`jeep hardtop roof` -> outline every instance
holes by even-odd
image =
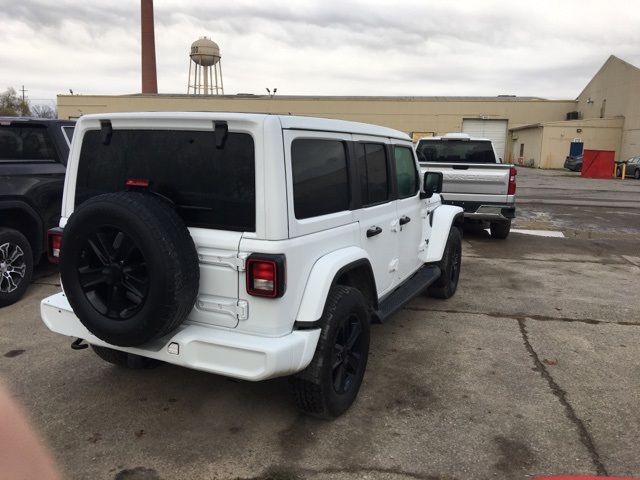
[[[377,136],[412,141],[408,135],[400,131],[385,127],[343,120],[289,115],[276,115],[261,113],[211,112],[128,112],[126,113],[110,113],[85,115],[80,118],[79,122],[86,120],[149,119],[178,120],[212,120],[241,121],[260,124],[268,117],[278,117],[283,129],[293,129],[340,132]]]

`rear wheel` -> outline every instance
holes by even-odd
[[[32,277],[34,262],[31,248],[29,243],[25,236],[17,230],[6,228],[0,228],[0,307],[12,304],[18,301],[24,294],[29,285]]]
[[[91,345],[91,347],[98,357],[107,362],[118,366],[131,369],[148,369],[157,367],[161,362],[157,360],[104,347]]]
[[[461,247],[462,237],[458,228],[452,227],[450,231],[448,239],[442,259],[439,265],[441,271],[441,275],[438,279],[427,291],[430,296],[443,299],[448,299],[456,293],[460,273],[461,263]]]
[[[635,172],[634,173],[634,178],[636,179],[640,179],[640,168],[636,168]]]
[[[370,318],[363,295],[355,288],[337,285],[330,291],[322,318],[322,329],[313,359],[307,368],[289,379],[297,407],[305,413],[322,418],[335,418],[345,412],[354,402],[362,382],[367,363],[369,347]]]
[[[617,167],[616,170],[616,177],[621,177],[622,175],[622,171],[620,167]]]
[[[490,225],[490,230],[492,238],[502,239],[506,239],[510,232],[511,221],[505,222],[492,222]]]

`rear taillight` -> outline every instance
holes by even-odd
[[[511,167],[510,170],[509,174],[508,195],[514,195],[516,192],[516,180],[517,170],[515,167]]]
[[[57,227],[51,229],[47,231],[48,243],[48,258],[51,263],[59,263],[63,232],[62,228]]]
[[[247,273],[246,278],[247,286],[247,293],[254,296],[259,296],[271,298],[277,298],[282,296],[285,291],[285,259],[284,255],[257,254],[252,254],[247,260],[246,267]]]

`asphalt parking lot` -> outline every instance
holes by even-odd
[[[563,232],[564,239],[513,232],[506,241],[493,240],[483,231],[465,233],[462,275],[457,296],[447,301],[419,297],[386,324],[373,326],[370,360],[359,400],[347,414],[331,423],[298,415],[289,397],[285,378],[253,384],[166,365],[147,371],[125,371],[106,364],[88,350],[71,351],[69,340],[49,332],[39,319],[39,300],[59,290],[56,275],[42,274],[20,303],[0,310],[0,376],[28,411],[69,479],[172,479],[176,478],[257,479],[381,478],[386,479],[514,479],[553,473],[584,473],[640,476],[640,192],[640,180],[587,180],[568,173],[520,169],[517,229]]]

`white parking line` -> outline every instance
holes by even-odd
[[[519,233],[529,235],[539,236],[546,237],[565,238],[565,237],[562,231],[537,230],[519,229],[511,229],[510,231],[513,233]]]

